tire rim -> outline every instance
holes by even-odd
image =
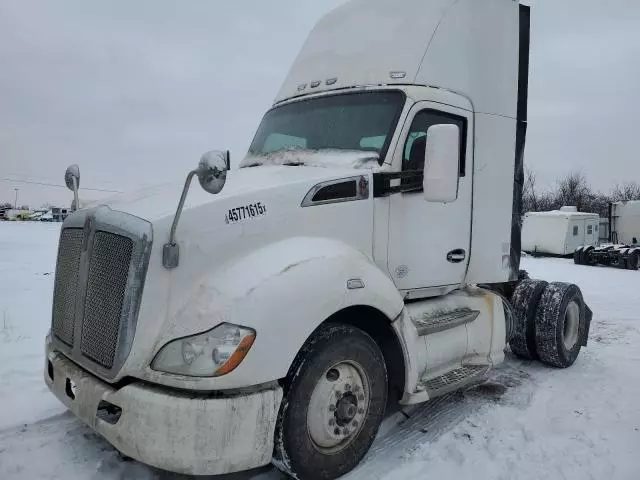
[[[361,430],[369,408],[370,398],[370,387],[368,378],[362,366],[356,362],[350,360],[337,363],[325,371],[318,381],[312,393],[307,412],[307,430],[314,446],[318,451],[324,454],[333,454],[341,451],[349,445]]]
[[[563,339],[564,345],[567,350],[571,350],[577,342],[578,338],[580,315],[580,307],[576,301],[572,301],[567,307],[565,314],[563,334]]]

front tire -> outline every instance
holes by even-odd
[[[580,289],[574,284],[555,282],[548,285],[541,297],[535,320],[536,344],[537,352],[541,361],[548,365],[560,368],[567,368],[574,363],[580,351],[586,327],[585,318],[585,306]]]
[[[328,324],[315,332],[302,349],[293,364],[285,384],[285,394],[276,424],[274,462],[278,468],[299,479],[322,480],[335,479],[352,470],[369,450],[384,416],[387,399],[387,373],[384,358],[376,342],[362,330],[348,325]]]

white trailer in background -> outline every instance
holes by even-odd
[[[599,227],[600,219],[598,214],[579,212],[564,208],[560,210],[544,212],[530,212],[525,215],[522,231],[522,248],[524,252],[557,255],[572,255],[579,246],[597,246],[599,239]]]
[[[626,202],[618,202],[611,204],[610,225],[610,229],[611,235],[609,240],[613,243],[617,243],[629,245],[637,245],[640,238],[640,201],[628,201]]]

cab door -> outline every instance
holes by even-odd
[[[427,289],[433,287],[452,286],[460,284],[464,281],[470,254],[471,219],[472,209],[472,147],[473,117],[470,111],[433,102],[419,102],[414,105],[407,118],[394,157],[394,165],[401,165],[399,192],[391,194],[389,216],[388,269],[393,280],[399,290]],[[427,134],[429,127],[440,124],[453,124],[459,126],[460,138],[460,153],[458,173],[458,194],[455,200],[448,203],[426,201],[423,195],[422,184]]]

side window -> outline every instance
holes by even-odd
[[[289,135],[277,133],[272,133],[266,138],[263,149],[264,153],[268,153],[280,150],[296,148],[306,148],[307,142],[305,138],[297,137]]]
[[[466,119],[462,117],[433,110],[422,110],[414,118],[406,141],[403,153],[403,171],[417,171],[422,172],[424,166],[427,132],[430,126],[442,124],[453,124],[458,126],[460,131],[460,151],[459,174],[463,178],[466,173],[465,157],[466,151]]]
[[[590,224],[587,228],[587,234],[589,234],[589,235],[593,233],[593,226],[591,225]]]
[[[579,232],[578,226],[574,226],[573,229],[573,236],[578,236],[578,230]]]

